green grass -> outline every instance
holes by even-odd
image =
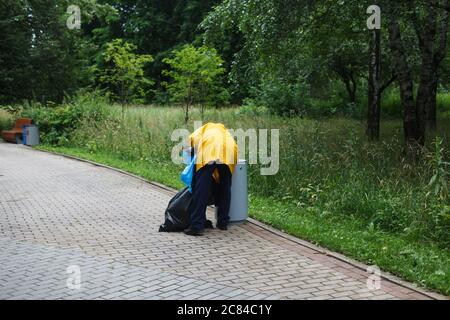
[[[303,207],[294,202],[287,200],[281,201],[273,197],[262,197],[253,192],[250,195],[250,216],[295,236],[344,254],[368,264],[374,264],[385,270],[418,284],[448,295],[450,294],[450,253],[448,249],[435,245],[430,242],[420,242],[410,241],[407,236],[382,231],[372,226],[368,228],[365,220],[356,216],[346,217],[312,206]],[[38,149],[71,155],[115,167],[157,182],[176,188],[181,188],[182,184],[179,180],[180,167],[148,159],[135,159],[131,160],[117,154],[100,151],[90,151],[83,148],[69,147],[54,147],[42,145]]]

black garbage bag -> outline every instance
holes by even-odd
[[[159,228],[159,232],[179,232],[189,227],[190,219],[189,206],[192,200],[192,194],[190,193],[188,188],[184,188],[177,193],[169,202],[168,206],[165,212],[165,221]],[[213,225],[210,220],[206,220],[205,228],[213,229]]]
[[[170,200],[167,208],[165,212],[165,222],[159,227],[159,232],[176,232],[182,231],[188,227],[190,223],[190,217],[188,209],[190,204],[192,200],[192,194],[190,193],[188,188],[185,188],[180,191]]]

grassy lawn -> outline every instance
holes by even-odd
[[[448,248],[443,248],[430,242],[411,241],[407,236],[385,232],[373,227],[367,228],[365,220],[356,216],[345,218],[312,206],[306,207],[299,206],[293,202],[257,195],[253,191],[250,195],[250,215],[254,218],[273,226],[292,235],[341,253],[365,263],[377,265],[383,270],[388,271],[407,280],[445,294],[450,295],[450,253]],[[38,149],[71,155],[115,167],[157,182],[179,189],[182,185],[179,179],[179,167],[145,159],[128,160],[109,152],[87,150],[83,148],[69,147],[54,147],[42,145]]]

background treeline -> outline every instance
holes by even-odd
[[[150,54],[155,58],[155,62],[146,66],[145,76],[155,81],[154,89],[146,93],[144,103],[155,101],[155,93],[164,91],[161,85],[161,72],[165,67],[162,60],[170,55],[170,51],[190,42],[201,44],[201,32],[197,27],[216,1],[206,0],[194,0],[190,1],[176,0],[145,1],[85,0],[78,1],[55,0],[1,0],[0,5],[0,103],[22,102],[24,100],[35,100],[43,103],[52,102],[61,102],[66,95],[72,95],[80,89],[96,87],[99,83],[95,71],[104,64],[102,55],[106,49],[108,43],[118,39],[135,45],[138,54]],[[65,26],[70,15],[66,12],[68,5],[77,4],[81,10],[81,30],[71,30]]]
[[[136,54],[147,54],[153,56],[153,61],[144,65],[144,76],[152,81],[152,85],[144,87],[134,102],[145,103],[169,103],[170,96],[164,84],[169,78],[162,72],[169,67],[163,59],[173,57],[173,51],[187,44],[215,48],[224,62],[225,73],[220,79],[228,94],[226,101],[255,108],[264,107],[275,113],[286,115],[325,115],[342,114],[364,119],[367,112],[367,86],[371,45],[371,33],[366,26],[366,10],[371,1],[238,0],[149,0],[145,1],[117,0],[27,0],[1,0],[0,7],[0,103],[11,103],[33,100],[44,103],[59,102],[83,88],[100,88],[113,91],[111,83],[101,81],[98,71],[109,67],[103,56],[109,42],[119,39],[134,45]],[[377,1],[382,10],[381,49],[381,85],[386,84],[382,104],[384,115],[401,116],[405,108],[415,111],[414,100],[418,90],[423,93],[423,81],[428,81],[426,73],[435,78],[435,89],[438,93],[438,111],[449,112],[450,61],[444,41],[448,38],[448,1],[418,0],[414,1]],[[65,24],[70,15],[65,11],[71,3],[80,6],[82,18],[80,30],[69,30]],[[428,64],[426,52],[430,51],[436,61],[436,65]],[[398,42],[392,41],[397,25],[399,29]],[[224,105],[223,94],[221,100],[208,102]],[[409,86],[411,92],[403,92],[399,88]],[[412,92],[410,101],[401,98]],[[437,55],[443,55],[438,63]]]

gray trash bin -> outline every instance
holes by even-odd
[[[247,168],[247,162],[243,159],[239,159],[237,164],[235,167],[232,179],[231,195],[229,216],[230,218],[230,223],[240,223],[245,221],[248,217],[248,201]],[[217,218],[217,207],[215,212]]]
[[[40,144],[39,143],[39,131],[37,126],[33,125],[28,125],[24,127],[23,132],[23,138],[24,144],[31,146]]]

